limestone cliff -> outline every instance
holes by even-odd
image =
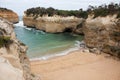
[[[56,15],[49,17],[47,16],[38,17],[36,18],[32,16],[33,17],[29,16],[24,16],[23,19],[24,25],[30,27],[35,27],[37,29],[45,31],[45,32],[56,33],[67,31],[67,30],[72,32],[73,31],[76,29],[77,25],[80,25],[78,24],[82,23],[83,19],[82,18],[72,17],[74,16],[68,17],[63,17]]]
[[[85,37],[84,39],[87,46],[91,48],[96,48],[104,52],[120,57],[120,19],[116,18],[116,15],[110,16],[112,15],[109,15],[105,17],[98,17],[94,18],[89,16],[86,20],[83,27],[83,30]]]
[[[9,10],[5,8],[0,8],[0,17],[1,17],[8,20],[9,21],[13,23],[15,23],[19,22],[19,19],[17,14],[11,10]]]
[[[26,53],[27,47],[22,43],[17,40],[14,32],[13,25],[13,24],[8,21],[4,19],[0,18],[0,80],[33,80],[33,77],[32,75],[31,77],[30,67],[29,60],[26,55]],[[38,79],[34,79],[35,80],[40,80]]]

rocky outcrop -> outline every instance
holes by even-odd
[[[109,15],[105,17],[98,17],[94,18],[89,16],[85,22],[83,27],[83,31],[85,36],[84,38],[86,45],[90,48],[96,48],[100,50],[101,51],[114,55],[120,57],[120,20],[116,18],[116,15],[111,16]]]
[[[13,23],[18,23],[19,21],[18,15],[14,12],[10,10],[6,10],[8,9],[4,10],[4,8],[0,8],[0,17],[1,17],[8,20],[9,21]]]
[[[55,15],[51,17],[46,16],[40,17],[34,18],[36,17],[24,16],[23,19],[24,25],[30,27],[35,27],[37,29],[42,30],[46,32],[53,33],[58,33],[68,31],[72,31],[70,32],[74,31],[75,31],[75,30],[80,23],[82,23],[83,19],[82,18],[72,17],[74,16],[68,17],[63,17]]]
[[[26,53],[27,47],[22,43],[17,40],[14,32],[13,25],[13,24],[4,19],[0,18],[0,80],[9,80],[7,79],[12,80],[34,80],[32,79],[35,77],[31,76],[30,67],[29,60],[26,55]],[[35,80],[39,80],[40,79],[33,79]]]
[[[75,31],[74,29],[73,33],[81,35],[84,35],[83,31],[83,27],[84,25],[85,19],[83,19],[80,24],[76,26]]]

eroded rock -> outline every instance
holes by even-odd
[[[0,38],[1,42],[0,40],[0,80],[9,80],[7,79],[12,80],[36,80],[31,76],[30,63],[28,57],[27,58],[26,53],[27,47],[20,42],[16,39],[15,33],[13,29],[13,24],[8,21],[4,19],[0,18],[0,31],[2,34],[0,36],[4,36],[5,39],[6,41],[7,39],[7,41],[11,40],[9,41],[13,41],[12,42],[8,44],[7,42],[3,43],[5,41],[1,41],[3,40],[2,38],[4,37],[1,37]],[[35,79],[38,80],[40,79]]]
[[[78,24],[79,26],[80,22],[81,24],[83,20],[82,18],[72,17],[74,16],[68,17],[63,17],[55,15],[56,16],[49,17],[47,16],[39,17],[35,19],[33,15],[33,17],[24,16],[23,19],[24,25],[30,27],[35,27],[37,29],[42,30],[46,32],[53,33],[58,33],[63,32],[69,29],[71,30],[71,32],[75,30]]]
[[[115,17],[118,15],[112,15],[114,16],[109,15],[105,17],[90,18],[89,16],[88,18],[85,22],[84,24],[83,31],[85,35],[84,39],[87,46],[87,47],[92,48],[97,48],[97,49],[110,54],[120,57],[120,44],[119,46],[120,42],[120,20]]]
[[[0,17],[8,20],[9,21],[13,23],[18,23],[19,21],[18,15],[14,12],[11,10],[6,9],[4,8],[0,8]],[[5,9],[5,10],[4,11],[4,9]]]

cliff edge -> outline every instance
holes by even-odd
[[[8,20],[9,21],[13,23],[18,23],[19,21],[18,15],[14,12],[11,10],[4,8],[0,8],[0,17],[1,17]]]
[[[47,8],[41,7],[35,7],[37,8],[32,8],[28,9],[24,12],[23,21],[24,25],[28,27],[33,27],[37,29],[42,30],[46,32],[53,33],[68,32],[75,32],[78,25],[82,23],[83,22],[83,18],[86,18],[87,17],[86,13],[87,15],[86,11],[74,10],[61,10],[55,9],[51,7]],[[78,34],[78,31],[77,32]]]
[[[28,57],[26,56],[26,52],[27,48],[23,43],[19,42],[16,38],[13,26],[13,24],[8,21],[4,19],[0,18],[0,80],[9,80],[7,79],[12,80],[40,80],[38,79],[34,79],[35,76],[32,76],[30,70],[30,66]]]
[[[120,57],[120,19],[116,17],[118,16],[116,14],[114,15],[108,15],[105,17],[99,17],[93,18],[94,16],[91,17],[91,16],[88,17],[85,22],[83,27],[83,31],[85,36],[84,35],[84,40],[87,46],[87,47],[91,48],[95,48],[93,49],[97,48],[100,51],[102,51],[106,53],[108,53],[115,56]]]
[[[58,33],[68,31],[72,32],[76,29],[77,25],[80,25],[78,24],[82,23],[83,19],[82,18],[78,18],[73,16],[65,17],[63,17],[56,15],[52,16],[47,16],[37,17],[35,20],[34,16],[24,16],[23,19],[24,25],[30,27],[35,27],[37,29],[42,30],[46,32],[53,33]]]

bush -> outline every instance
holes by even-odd
[[[97,6],[93,7],[95,6],[89,6],[88,10],[87,10],[89,14],[93,13],[94,15],[94,17],[102,16],[103,17],[109,15],[117,14],[118,16],[117,15],[118,19],[120,16],[120,4],[116,4],[112,3],[107,5],[105,5],[107,4],[103,5],[96,7]]]
[[[87,18],[89,13],[90,15],[91,13],[94,14],[94,17],[102,16],[103,17],[109,15],[118,14],[117,18],[118,17],[119,19],[120,15],[120,4],[116,4],[112,3],[107,5],[105,4],[106,5],[97,6],[99,7],[93,6],[90,5],[86,11],[83,11],[83,9],[75,10],[61,10],[55,9],[51,7],[47,8],[39,7],[27,9],[25,12],[27,16],[30,16],[32,14],[34,17],[35,15],[37,19],[38,15],[42,16],[48,14],[48,16],[58,15],[66,17],[69,16],[74,16],[80,18]]]
[[[10,37],[4,36],[0,36],[0,47],[4,47],[3,46],[7,47],[12,43],[14,42],[11,40],[10,41]]]
[[[32,14],[34,16],[38,17],[39,14],[39,16],[48,15],[49,16],[58,15],[66,17],[69,16],[73,16],[80,17],[87,18],[87,14],[88,15],[86,11],[80,10],[69,10],[71,11],[65,10],[61,10],[55,9],[51,7],[47,8],[39,7],[35,7],[37,8],[31,8],[26,10],[25,12],[27,16],[30,16]]]
[[[12,10],[5,8],[0,7],[0,11],[8,11],[12,12]]]

